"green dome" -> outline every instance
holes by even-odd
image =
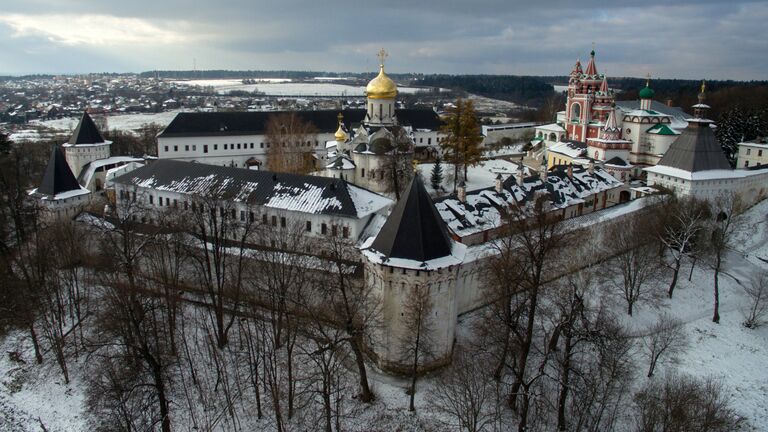
[[[639,97],[642,99],[652,99],[654,96],[655,92],[647,85],[642,89],[641,89],[639,93]]]

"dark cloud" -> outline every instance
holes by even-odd
[[[662,77],[768,79],[768,40],[763,31],[768,14],[768,4],[759,1],[683,0],[614,1],[609,3],[593,0],[486,1],[450,0],[423,2],[392,0],[387,2],[283,0],[279,2],[237,0],[203,1],[164,0],[119,2],[98,0],[29,0],[0,6],[0,73],[115,71],[191,68],[194,58],[200,68],[239,68],[362,71],[376,69],[375,53],[382,45],[390,51],[389,69],[396,72],[566,74],[576,57],[586,58],[593,42],[597,44],[599,67],[610,75],[642,76],[648,73]]]

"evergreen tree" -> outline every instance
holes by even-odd
[[[745,141],[752,140],[760,136],[764,136],[768,130],[766,126],[766,116],[765,110],[761,111],[753,110],[745,110],[739,106],[735,106],[721,114],[716,132],[717,138],[727,158],[733,167],[735,166],[738,150],[738,143]]]
[[[432,188],[437,192],[440,188],[442,183],[443,177],[443,170],[440,157],[438,156],[435,161],[435,163],[432,169],[431,174],[430,180]]]
[[[454,165],[454,192],[458,181],[459,167],[463,167],[463,180],[467,181],[467,167],[476,165],[481,160],[482,154],[480,146],[482,139],[480,132],[480,125],[472,101],[458,99],[441,131],[447,136],[440,142],[446,160]]]

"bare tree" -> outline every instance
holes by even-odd
[[[414,151],[414,144],[411,138],[403,127],[394,130],[394,140],[392,147],[388,153],[380,169],[385,174],[386,191],[394,193],[396,200],[399,200],[401,195],[409,185],[414,173],[413,161]]]
[[[619,275],[613,281],[627,305],[627,313],[631,316],[637,303],[654,299],[655,293],[650,290],[657,283],[659,276],[659,262],[656,245],[648,240],[648,225],[640,222],[640,216],[634,216],[624,224],[612,226],[610,233],[610,244],[611,250],[619,254],[613,259],[608,261],[609,271]]]
[[[266,128],[267,160],[266,164],[269,171],[303,174],[308,173],[314,169],[314,146],[317,139],[317,130],[311,122],[306,122],[295,112],[272,115],[268,120]]]
[[[434,328],[436,324],[433,319],[433,304],[429,287],[424,285],[417,285],[410,289],[402,305],[402,323],[405,330],[400,339],[400,352],[403,363],[410,363],[409,372],[411,382],[409,390],[409,411],[415,411],[414,401],[416,390],[416,385],[420,366],[433,356],[434,334]]]
[[[368,382],[364,351],[365,342],[370,336],[370,329],[378,323],[380,308],[371,286],[365,283],[360,276],[362,270],[356,259],[358,254],[352,242],[338,235],[325,239],[323,258],[330,262],[329,277],[320,279],[318,285],[318,296],[322,319],[333,323],[338,328],[343,329],[346,335],[341,341],[347,343],[353,355],[358,373],[360,385],[360,397],[363,402],[371,402],[374,397]]]
[[[490,429],[497,420],[497,411],[495,407],[497,401],[494,381],[489,369],[490,362],[474,353],[458,349],[454,351],[452,366],[440,375],[436,381],[433,391],[428,397],[428,401],[435,411],[449,416],[452,421],[447,422],[447,426],[455,427],[472,432],[477,432]]]
[[[663,212],[661,219],[659,237],[672,259],[672,263],[668,265],[672,271],[672,277],[668,290],[668,297],[672,298],[674,290],[677,284],[679,274],[683,259],[694,246],[696,238],[704,228],[704,223],[709,216],[709,209],[706,201],[701,201],[695,198],[681,199],[672,197],[667,204],[658,209]]]
[[[489,261],[487,280],[490,291],[488,296],[497,303],[490,310],[494,321],[500,325],[501,348],[497,356],[499,362],[494,374],[499,379],[504,369],[510,369],[514,376],[508,400],[509,406],[521,416],[520,428],[526,427],[530,395],[527,390],[541,374],[532,372],[529,358],[533,347],[540,291],[545,282],[545,277],[562,256],[558,255],[569,248],[569,237],[563,228],[560,218],[547,211],[549,199],[548,195],[540,195],[525,207],[512,210],[507,219],[506,236],[495,241],[496,253]],[[485,334],[494,334],[491,330]]]
[[[727,251],[733,247],[736,236],[743,228],[743,222],[739,217],[743,209],[740,196],[736,194],[718,196],[713,204],[713,217],[710,221],[707,232],[709,239],[707,246],[707,260],[714,273],[714,301],[713,322],[719,323],[720,319],[719,309],[720,301],[720,274],[726,258]]]
[[[656,367],[662,356],[678,353],[686,346],[686,338],[682,326],[682,322],[666,314],[662,314],[649,330],[648,334],[641,339],[646,348],[649,361],[649,368],[647,376],[652,377]]]
[[[211,318],[215,324],[217,345],[221,348],[227,345],[229,331],[234,323],[236,314],[242,302],[244,273],[247,261],[246,252],[256,224],[254,211],[245,203],[236,202],[233,195],[211,189],[207,192],[193,197],[191,205],[188,210],[180,213],[181,217],[176,220],[187,222],[178,227],[192,234],[192,238],[196,240],[189,245],[189,254],[194,269],[193,276],[197,285],[202,288],[210,304]]]
[[[763,271],[753,277],[750,284],[743,287],[747,296],[749,302],[748,307],[744,313],[745,317],[744,326],[748,328],[756,328],[764,324],[768,315],[768,272]]]
[[[722,383],[712,378],[698,379],[684,375],[671,375],[662,380],[652,380],[635,397],[635,403],[637,408],[636,431],[643,432],[666,431],[671,432],[700,431],[723,432],[736,430],[744,421],[736,413]]]

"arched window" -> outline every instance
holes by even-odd
[[[581,109],[580,104],[576,103],[574,103],[571,108],[571,120],[580,120],[581,114]]]

